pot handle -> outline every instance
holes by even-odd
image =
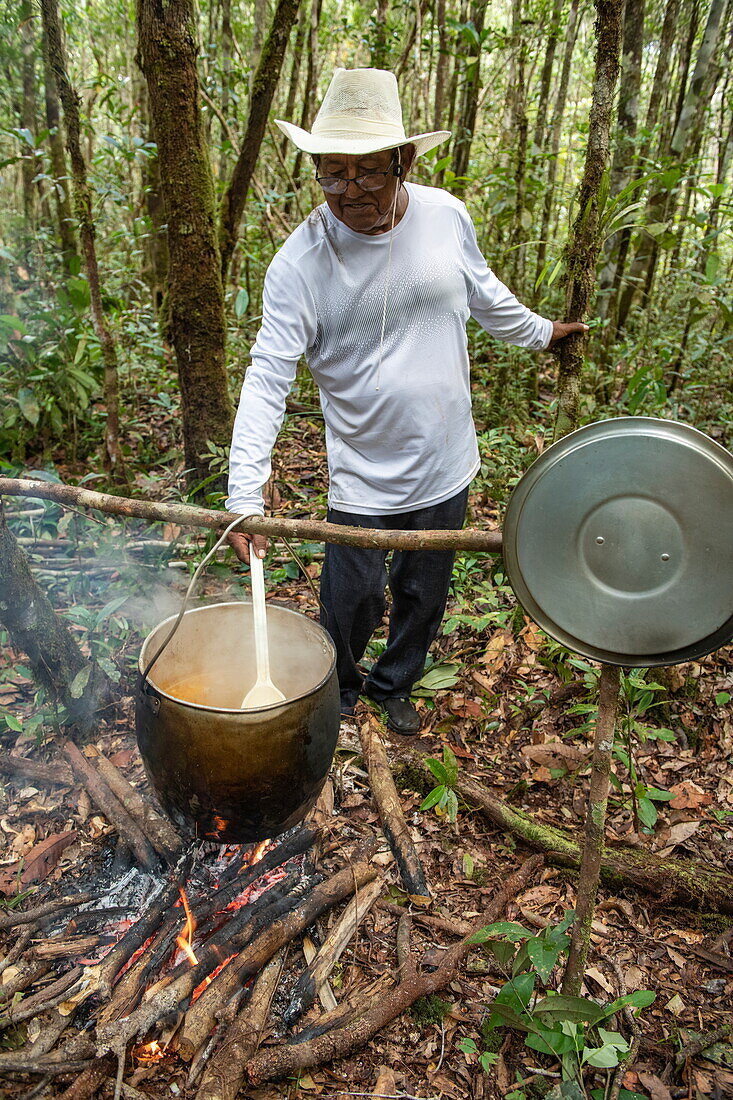
[[[161,705],[161,699],[155,690],[145,678],[140,674],[138,682],[138,696],[141,701],[151,712],[154,716],[158,715]]]
[[[204,557],[191,578],[180,609],[175,622],[170,632],[141,673],[141,681],[143,685],[147,684],[150,671],[172,639],[179,627],[188,605],[189,598],[197,581],[203,570],[230,533],[246,516],[238,516],[226,528],[223,533],[208,553]]]

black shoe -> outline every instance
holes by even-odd
[[[415,734],[420,730],[421,720],[417,711],[408,698],[390,697],[377,701],[385,711],[387,716],[387,727],[400,734],[410,736]]]

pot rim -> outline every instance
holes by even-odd
[[[313,688],[280,702],[257,708],[233,708],[215,707],[183,700],[163,690],[150,678],[154,673],[150,673],[144,682],[142,678],[145,667],[144,655],[148,643],[155,632],[178,617],[178,613],[172,615],[156,624],[148,634],[142,645],[138,660],[138,671],[141,683],[141,692],[151,688],[156,694],[177,704],[194,710],[241,715],[251,715],[272,712],[313,695],[324,686],[334,673],[336,666],[336,651],[333,641],[324,627],[300,612],[273,602],[278,611],[300,618],[304,618],[321,632],[331,651],[331,663],[325,676]],[[215,607],[240,607],[252,604],[250,600],[211,603],[186,610],[183,617],[205,611]]]

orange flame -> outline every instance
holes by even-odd
[[[246,864],[251,866],[258,862],[262,857],[269,843],[268,838],[255,845],[255,846],[246,858]]]
[[[186,914],[186,922],[182,931],[176,938],[176,942],[178,946],[186,955],[192,965],[198,964],[198,960],[193,950],[192,945],[193,937],[196,927],[196,923],[193,917],[189,904],[187,896],[183,888],[179,887],[179,891],[183,907]]]
[[[136,1057],[141,1061],[156,1061],[165,1057],[165,1051],[157,1040],[154,1040],[149,1043],[139,1048],[135,1053]]]

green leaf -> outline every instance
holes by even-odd
[[[446,789],[445,802],[445,809],[450,822],[452,823],[456,821],[458,812],[458,801],[455,792],[450,788]]]
[[[582,997],[565,996],[560,994],[550,994],[535,1005],[533,1009],[533,1015],[551,1020],[554,1016],[573,1022],[595,1024],[606,1018],[607,1014],[606,1010],[594,1002]]]
[[[472,877],[474,870],[474,861],[469,853],[464,853],[462,861],[463,874],[468,878]]]
[[[654,991],[646,990],[639,990],[634,992],[627,994],[615,1000],[604,1008],[604,1019],[608,1018],[625,1006],[641,1009],[650,1006],[655,1000],[657,995]]]
[[[498,1059],[498,1054],[485,1051],[480,1055],[479,1062],[485,1073],[489,1073],[490,1068],[494,1066]]]
[[[671,801],[675,796],[672,792],[654,787],[647,787],[647,797],[655,801]]]
[[[17,401],[23,416],[35,427],[38,423],[40,415],[40,408],[34,392],[31,388],[23,387],[17,391]]]
[[[528,1005],[533,993],[535,984],[535,975],[531,973],[524,973],[514,977],[505,984],[497,995],[492,1005],[501,1004],[515,1007],[523,1011]]]
[[[419,808],[422,811],[427,810],[437,805],[440,801],[446,789],[442,784],[434,788],[427,796],[422,803]]]
[[[91,673],[91,665],[88,664],[78,672],[72,681],[69,688],[71,697],[75,699],[80,699],[88,683]]]
[[[536,1034],[529,1036],[525,1041],[527,1046],[542,1053],[556,1056],[560,1056],[575,1050],[577,1045],[574,1037],[564,1034],[559,1028],[551,1029],[539,1027]]]
[[[108,602],[99,612],[96,617],[94,625],[95,630],[99,628],[101,624],[124,604],[128,601],[129,595],[124,595],[115,598]]]
[[[637,807],[638,815],[640,820],[646,827],[651,828],[654,826],[658,818],[658,812],[652,801],[649,798],[643,797],[638,800]]]
[[[245,314],[249,304],[249,295],[246,288],[239,289],[239,291],[235,300],[234,307],[236,318],[241,319]]]
[[[564,937],[565,942],[556,944],[550,943],[540,937],[533,937],[526,942],[526,949],[533,966],[544,983],[546,983],[564,948],[569,942],[569,937]]]
[[[470,1038],[461,1038],[456,1045],[458,1049],[464,1053],[470,1054],[474,1054],[478,1053],[478,1048],[476,1042]]]
[[[110,659],[106,657],[100,657],[97,662],[100,667],[105,672],[109,679],[115,683],[119,683],[121,676],[120,671]]]
[[[721,706],[725,706],[730,702],[731,698],[730,692],[722,691],[717,693],[715,697],[715,701],[716,705]]]
[[[3,712],[2,717],[7,727],[15,732],[22,732],[22,726],[16,717],[8,712]]]
[[[454,787],[456,783],[458,775],[458,764],[455,755],[449,746],[445,745],[443,751],[443,762],[447,777],[445,781],[449,787]]]
[[[448,773],[446,768],[442,762],[434,758],[427,758],[426,762],[430,770],[439,783],[445,785],[449,785]]]
[[[532,934],[517,923],[511,922],[496,922],[481,929],[475,933],[470,937],[469,942],[474,943],[482,943],[494,938],[499,937],[505,938],[514,943],[529,939]]]

